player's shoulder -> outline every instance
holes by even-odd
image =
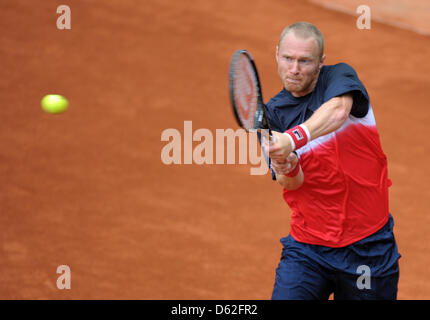
[[[349,64],[344,62],[342,62],[332,65],[324,65],[321,70],[322,73],[325,74],[329,75],[334,74],[356,74],[356,72],[354,68]]]

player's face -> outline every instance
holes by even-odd
[[[284,86],[293,96],[298,97],[303,96],[309,93],[314,89],[318,79],[319,73],[325,57],[320,58],[320,56],[316,40],[312,38],[305,39],[297,38],[293,32],[289,32],[282,40],[276,50],[276,58],[278,65],[278,72]]]

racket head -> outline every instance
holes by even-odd
[[[237,121],[240,126],[248,131],[251,131],[257,129],[269,129],[267,118],[265,112],[260,82],[258,72],[254,61],[250,53],[245,50],[238,50],[233,54],[230,65],[229,80],[229,85],[231,102],[234,114]]]

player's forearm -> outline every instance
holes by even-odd
[[[344,95],[342,96],[333,98],[328,101],[322,105],[316,111],[304,124],[308,129],[312,140],[319,137],[330,133],[340,128],[344,123],[347,119],[351,109],[353,101],[352,95]]]
[[[304,181],[304,177],[302,169],[300,167],[299,173],[294,177],[288,177],[282,174],[276,174],[276,179],[279,184],[286,189],[292,191],[290,190],[295,190],[301,187]]]
[[[301,125],[290,129],[283,134],[279,132],[271,131],[274,138],[268,149],[270,158],[278,160],[285,158],[289,153],[302,147],[309,141],[330,133],[338,129],[344,124],[348,117],[352,106],[353,100],[352,96],[347,94],[340,97],[333,98],[321,105],[311,117]]]

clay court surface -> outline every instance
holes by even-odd
[[[171,127],[183,133],[184,121],[192,121],[193,130],[237,128],[229,104],[227,76],[230,57],[236,49],[247,48],[257,60],[266,100],[281,89],[273,53],[281,30],[290,23],[303,20],[316,24],[325,35],[327,63],[347,62],[354,67],[369,91],[383,147],[389,159],[389,170],[393,185],[390,189],[390,209],[395,220],[395,232],[402,257],[398,299],[430,299],[430,209],[430,149],[428,141],[430,117],[430,37],[421,34],[372,21],[372,30],[359,30],[356,26],[357,16],[327,9],[314,3],[282,0],[232,1],[171,1],[163,0],[45,1],[3,0],[0,4],[0,180],[0,299],[266,299],[270,297],[281,250],[279,239],[289,233],[290,210],[282,199],[282,189],[268,176],[250,176],[250,165],[164,165],[159,154],[167,142],[161,140],[162,131]],[[63,115],[51,115],[41,111],[40,100],[47,93],[61,93],[69,99],[70,107]],[[65,3],[71,7],[72,30],[58,30],[56,7]],[[60,264],[71,268],[71,290],[59,290],[56,284]],[[415,17],[404,11],[410,21]]]

